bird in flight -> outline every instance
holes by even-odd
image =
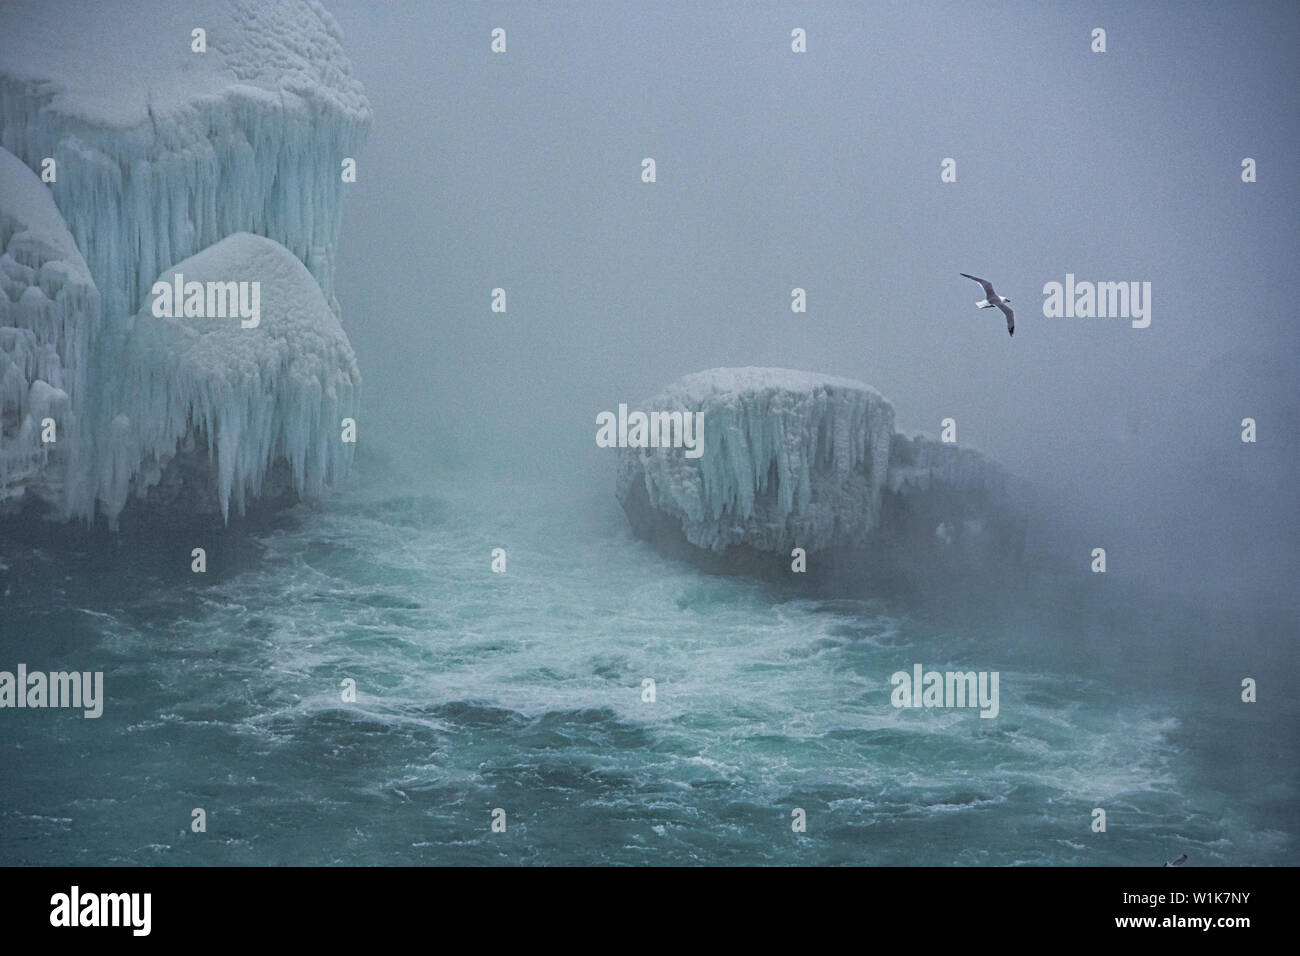
[[[1168,861],[1163,865],[1166,867],[1175,867],[1180,866],[1187,861],[1188,855],[1185,853],[1178,858],[1172,861]]]
[[[978,308],[988,308],[997,307],[1004,313],[1006,317],[1009,334],[1014,337],[1014,313],[1010,306],[1011,299],[997,295],[989,281],[961,272],[962,276],[978,282],[982,287],[986,295],[986,299],[976,303]]]

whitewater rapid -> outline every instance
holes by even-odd
[[[1295,862],[1284,793],[1251,797],[1241,759],[1217,776],[1206,758],[1241,734],[1241,715],[1208,694],[1127,682],[1122,658],[1109,670],[1071,629],[1115,609],[1025,607],[1004,618],[976,608],[945,618],[891,597],[841,601],[698,571],[635,541],[606,495],[579,501],[559,490],[439,476],[437,492],[367,468],[325,511],[302,506],[260,529],[211,537],[208,574],[195,575],[171,552],[108,545],[76,555],[0,554],[6,609],[0,657],[52,670],[65,659],[106,674],[104,716],[14,727],[0,743],[0,763],[15,770],[0,785],[0,860],[52,863],[759,863],[1152,865],[1186,850],[1201,864]],[[1001,671],[1001,710],[995,721],[965,710],[898,710],[890,705],[889,674],[913,664]],[[1142,648],[1193,632],[1197,624],[1168,607],[1147,622]],[[209,808],[209,833],[201,840],[186,831],[192,806]],[[1103,838],[1088,830],[1094,806],[1111,808],[1112,832]],[[507,810],[507,834],[490,833],[490,811]],[[792,809],[807,811],[808,833],[790,831]],[[506,551],[507,572],[492,573],[492,549]],[[356,680],[356,703],[341,700],[343,679]],[[656,680],[656,702],[642,701],[644,679]],[[67,774],[68,752],[79,753],[76,775]]]

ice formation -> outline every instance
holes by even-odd
[[[9,152],[0,148],[0,510],[29,492],[50,504],[61,496],[69,457],[62,453],[76,444],[77,431],[70,407],[83,396],[89,350],[96,333],[99,299],[91,276],[48,191],[36,175]],[[54,420],[56,442],[42,442],[42,421]]]
[[[704,412],[704,455],[695,460],[672,448],[625,448],[621,453],[617,494],[637,534],[657,542],[677,535],[696,548],[721,554],[734,545],[760,552],[784,552],[798,546],[810,553],[830,549],[864,549],[915,538],[922,524],[931,540],[946,545],[980,536],[989,522],[1002,526],[1015,510],[1010,477],[994,462],[980,453],[926,437],[895,434],[893,406],[873,388],[851,380],[779,368],[712,369],[685,377],[642,406],[646,410]]]
[[[369,106],[345,56],[336,23],[318,4],[297,0],[68,0],[54,11],[41,0],[7,2],[0,56],[0,144],[36,170],[47,156],[56,161],[57,179],[52,191],[99,288],[106,323],[122,322],[139,308],[153,280],[165,268],[236,232],[246,231],[272,238],[292,251],[310,270],[333,306],[333,262],[343,197],[342,160],[356,157],[370,120]],[[192,52],[192,31],[205,30],[206,53]]]
[[[644,405],[649,410],[703,412],[704,455],[692,460],[676,449],[626,449],[622,457],[619,494],[626,506],[634,492],[644,491],[649,508],[680,521],[683,536],[696,547],[718,551],[741,543],[763,550],[779,550],[792,543],[815,550],[835,541],[862,541],[874,529],[886,476],[894,415],[892,406],[875,390],[850,380],[780,369],[715,369],[687,376]]]
[[[293,254],[272,240],[240,232],[169,268],[162,281],[179,272],[187,283],[226,282],[233,276],[254,277],[260,284],[260,322],[246,329],[238,317],[158,318],[146,303],[125,332],[106,344],[102,355],[114,370],[95,413],[96,462],[91,489],[78,489],[74,501],[83,511],[94,499],[112,524],[131,494],[142,497],[161,480],[166,466],[189,439],[204,441],[215,486],[213,501],[225,517],[231,504],[242,513],[247,499],[260,496],[263,481],[278,461],[288,462],[295,492],[315,494],[347,470],[352,445],[341,441],[341,420],[355,416],[360,377],[349,341],[312,276]]]
[[[204,502],[225,515],[267,490],[268,476],[301,492],[316,491],[348,463],[338,421],[353,409],[359,380],[333,293],[334,259],[344,191],[342,163],[357,156],[369,123],[369,106],[343,52],[338,27],[319,4],[305,0],[71,1],[52,15],[46,3],[18,0],[6,4],[0,53],[0,231],[0,515],[34,499],[66,517],[106,516],[112,524],[131,494],[205,486]],[[148,311],[152,283],[171,276],[183,260],[193,279],[262,282],[265,295],[261,329],[208,325],[210,319],[157,320]],[[45,416],[58,420],[58,443],[40,444],[33,428]],[[196,53],[195,30],[202,30],[206,49]],[[32,172],[54,173],[47,185]]]

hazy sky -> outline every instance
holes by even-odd
[[[875,386],[894,402],[900,426],[937,431],[941,417],[956,418],[959,437],[1051,489],[1107,544],[1155,552],[1175,574],[1214,575],[1247,563],[1296,570],[1300,510],[1294,489],[1300,434],[1297,238],[1300,9],[1296,4],[858,3],[332,3],[349,54],[374,108],[374,124],[345,213],[337,277],[344,318],[365,375],[364,415],[382,444],[432,459],[612,490],[614,452],[595,448],[595,414],[644,399],[683,374],[715,366],[774,365],[852,376]],[[1152,325],[1136,330],[1123,318],[1044,318],[1042,285],[1070,274],[1079,280],[1152,282]],[[999,312],[974,309],[980,290],[959,271],[990,277],[1018,312],[1013,340]],[[1240,420],[1258,419],[1259,444],[1240,442]],[[490,290],[505,287],[509,313],[490,312]],[[790,312],[794,286],[808,290],[808,313]],[[506,28],[508,53],[490,52],[490,31]],[[642,157],[656,159],[658,183],[640,182]],[[1241,182],[1242,157],[1258,161],[1258,183]],[[792,28],[807,30],[808,53],[790,52]],[[1106,28],[1107,53],[1091,52],[1092,28]],[[939,181],[943,158],[956,159],[957,183]]]

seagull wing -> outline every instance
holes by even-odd
[[[1014,336],[1014,331],[1015,327],[1013,310],[1003,302],[999,301],[996,306],[1006,315],[1008,331],[1011,336]]]
[[[968,274],[962,273],[960,275],[978,282],[983,288],[990,302],[994,302],[996,295],[990,282],[986,280]]]

